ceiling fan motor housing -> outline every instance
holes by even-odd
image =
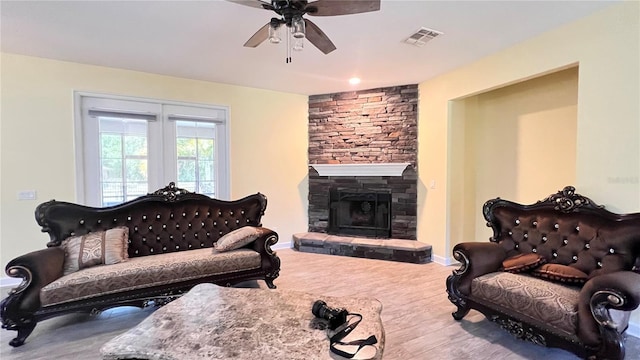
[[[306,0],[273,0],[269,3],[262,0],[226,0],[228,1],[251,7],[273,11],[278,14],[280,18],[274,17],[265,25],[260,28],[243,46],[248,47],[255,47],[269,38],[273,30],[278,28],[283,24],[292,29],[293,36],[297,39],[305,38],[326,55],[337,48],[322,30],[311,21],[302,16],[306,14],[314,16],[330,16],[354,14],[376,11],[380,10],[380,0],[335,1],[331,0],[317,0],[310,3]]]
[[[293,21],[297,19],[301,19],[304,14],[309,13],[313,14],[318,9],[312,6],[307,6],[308,2],[305,0],[294,1],[286,0],[272,0],[271,4],[272,10],[283,18],[277,20],[281,24],[285,24],[289,27],[293,27],[292,26]],[[272,18],[272,25],[273,23],[276,18]]]

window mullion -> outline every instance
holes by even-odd
[[[121,188],[122,194],[122,202],[126,201],[127,195],[127,180],[126,165],[126,161],[125,144],[126,138],[125,134],[120,134],[121,140],[121,149],[122,159],[121,164],[122,184]]]
[[[162,149],[163,163],[162,179],[164,184],[168,184],[170,182],[178,182],[177,173],[177,165],[178,157],[177,153],[176,130],[175,122],[169,120],[168,115],[164,111],[165,111],[163,106],[163,119],[162,135],[163,145]]]
[[[200,158],[199,153],[199,138],[196,137],[195,140],[196,151],[195,162],[195,187],[197,192],[201,192],[200,189],[200,182],[199,161]]]
[[[166,186],[168,182],[165,182],[164,155],[164,136],[163,138],[164,130],[164,122],[161,116],[160,121],[150,124],[148,131],[148,155],[147,153],[148,161],[148,177],[147,181],[149,188],[147,192]]]

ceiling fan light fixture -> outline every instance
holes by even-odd
[[[279,44],[282,40],[280,34],[280,28],[279,24],[277,24],[271,23],[269,27],[269,36],[268,38],[270,43],[275,44]]]
[[[304,37],[300,38],[293,37],[292,39],[291,48],[295,51],[302,51],[304,48]]]
[[[291,30],[293,37],[297,39],[301,39],[305,37],[305,23],[302,17],[301,16],[293,19],[292,22],[291,26]]]

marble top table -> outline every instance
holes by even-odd
[[[106,360],[121,359],[177,360],[204,359],[343,359],[329,351],[328,335],[323,322],[314,317],[311,311],[313,303],[317,300],[323,300],[331,308],[344,308],[351,312],[363,314],[363,321],[343,341],[362,339],[374,334],[378,340],[376,347],[368,346],[361,350],[355,358],[368,359],[381,359],[384,347],[384,331],[380,317],[382,306],[376,299],[325,296],[295,291],[220,287],[212,284],[200,284],[178,299],[157,310],[137,326],[106,343],[100,350]],[[351,352],[356,349],[346,349]]]

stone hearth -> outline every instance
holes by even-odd
[[[418,241],[401,239],[377,239],[331,235],[324,233],[307,232],[293,235],[294,247],[298,251],[325,254],[387,260],[415,263],[427,263],[431,261],[432,246]]]

